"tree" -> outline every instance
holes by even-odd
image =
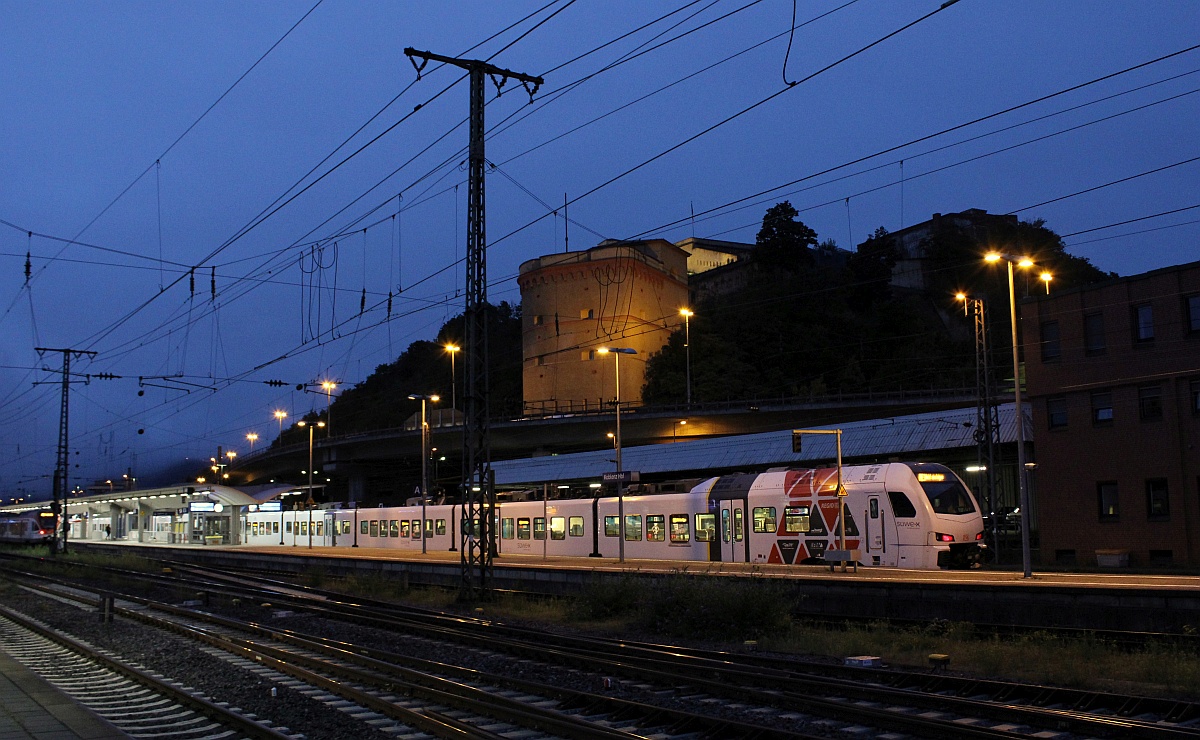
[[[762,220],[762,226],[756,237],[756,247],[752,253],[752,260],[765,270],[783,268],[794,272],[813,265],[814,259],[809,249],[817,244],[817,233],[797,219],[798,212],[787,200],[768,209]]]

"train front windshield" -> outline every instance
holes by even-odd
[[[912,465],[915,474],[935,513],[951,515],[973,514],[976,510],[974,500],[958,478],[945,467],[930,465],[924,466]]]

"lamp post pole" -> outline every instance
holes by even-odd
[[[326,391],[327,397],[327,409],[326,413],[327,419],[327,437],[332,435],[331,414],[331,396],[332,390],[336,389],[336,383],[329,381],[323,381],[320,386]]]
[[[636,354],[636,350],[631,348],[602,348],[597,351],[601,354],[613,354],[614,358],[615,380],[615,460],[618,477],[617,483],[618,505],[618,517],[619,561],[624,563],[625,524],[624,519],[623,496],[624,482],[620,475],[623,471],[622,460],[621,427],[621,405],[619,359],[621,354]]]
[[[308,511],[308,548],[312,548],[313,531],[312,510],[314,504],[313,495],[313,461],[314,429],[317,427],[324,427],[326,422],[318,422],[311,424],[301,420],[297,425],[302,426],[308,426],[309,432],[308,478],[308,500],[306,504]]]
[[[279,426],[279,434],[281,438],[282,432],[282,426],[283,420],[287,417],[287,413],[281,410],[274,411],[274,415],[278,422]]]
[[[461,348],[453,344],[448,344],[444,346],[445,351],[450,355],[451,363],[451,376],[452,398],[451,411],[453,424],[453,414],[456,407],[456,383],[455,360],[455,355]]]
[[[686,376],[686,403],[689,408],[692,402],[691,379],[690,356],[690,317],[695,314],[689,308],[682,308],[680,314],[685,318],[685,354]]]
[[[1034,262],[1027,258],[1017,258],[1007,255],[991,252],[984,257],[989,262],[1004,260],[1007,266],[1007,270],[1012,346],[1012,360],[1014,381],[1015,419],[1016,424],[1018,465],[1017,474],[1021,528],[1023,577],[1028,578],[1032,577],[1029,514],[1029,494],[1026,479],[1025,434],[1021,391],[1017,318],[1013,267],[1015,261],[1021,268],[1031,268]],[[1041,279],[1047,284],[1047,292],[1051,277],[1049,273],[1043,273]]]
[[[407,397],[412,400],[421,400],[421,455],[422,459],[421,466],[421,515],[420,534],[423,554],[427,553],[426,510],[429,486],[428,467],[429,451],[428,453],[429,433],[427,418],[427,402],[435,402],[441,399],[436,395],[427,395],[411,394]]]

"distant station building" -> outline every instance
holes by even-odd
[[[1158,565],[1200,564],[1200,302],[1200,261],[1023,301],[1021,308],[1027,378],[1039,463],[1033,472],[1039,493],[1042,560],[1047,563]]]
[[[620,363],[622,401],[640,401],[647,357],[662,348],[673,331],[683,324],[680,309],[688,306],[688,252],[665,240],[623,242],[608,240],[586,251],[547,255],[521,264],[518,280],[522,296],[523,399],[527,413],[557,413],[599,408],[615,397],[615,371],[613,358],[595,352],[602,347],[636,349],[637,355],[624,355]]]

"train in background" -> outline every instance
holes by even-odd
[[[53,513],[46,511],[28,511],[20,514],[0,517],[0,543],[15,544],[44,544],[55,537],[55,526],[56,518]]]
[[[842,467],[840,498],[837,468],[776,470],[758,474],[736,474],[707,479],[687,492],[572,499],[508,501],[498,504],[494,519],[498,555],[588,556],[656,560],[790,564],[825,564],[827,551],[849,552],[860,565],[926,569],[971,567],[980,561],[985,548],[982,512],[966,485],[947,466],[928,463],[885,463]],[[351,548],[355,546],[421,551],[423,529],[426,550],[460,550],[463,537],[479,536],[479,523],[461,533],[452,524],[463,516],[460,504],[419,506],[260,512],[246,514],[243,524],[246,544]]]

